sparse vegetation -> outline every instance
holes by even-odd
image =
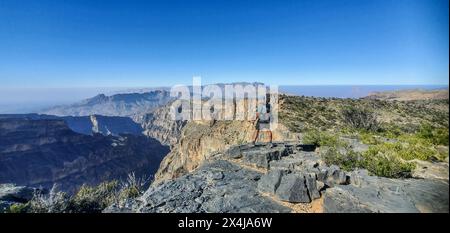
[[[282,106],[280,114],[280,119],[291,131],[304,133],[303,142],[322,147],[322,157],[327,164],[335,164],[346,170],[352,170],[358,168],[365,168],[375,175],[387,177],[409,177],[414,167],[414,163],[409,161],[416,159],[421,160],[443,160],[448,157],[449,132],[448,127],[448,99],[441,100],[389,101],[373,99],[349,99],[282,96]],[[363,143],[369,145],[369,150],[359,153],[352,151],[344,141],[339,139],[343,136],[350,136],[358,139]]]
[[[303,141],[306,144],[311,144],[317,146],[327,146],[334,147],[345,146],[345,142],[339,139],[338,135],[329,133],[325,131],[314,130],[310,130],[304,134]]]
[[[136,198],[142,194],[149,180],[145,177],[141,178],[137,178],[134,173],[128,175],[126,180],[121,183],[115,180],[101,183],[96,186],[83,185],[74,195],[70,196],[64,192],[58,191],[58,187],[54,185],[47,195],[41,191],[36,192],[33,197],[29,202],[20,204],[13,204],[7,212],[14,213],[23,213],[27,212],[32,213],[98,213],[102,211],[107,207],[113,204],[121,205],[125,201],[130,198]]]
[[[361,158],[359,154],[355,152],[350,150],[344,152],[344,148],[339,149],[335,147],[329,147],[323,154],[322,152],[322,157],[326,164],[330,166],[331,165],[337,165],[342,169],[346,171],[351,171],[357,168],[361,167],[360,162]]]
[[[447,128],[441,127],[439,128],[427,123],[423,124],[422,125],[417,136],[420,138],[427,140],[433,144],[436,145],[443,145],[448,146],[449,144],[449,129]]]
[[[394,178],[409,177],[411,176],[411,173],[415,166],[413,163],[403,161],[395,155],[390,153],[389,151],[385,153],[381,153],[376,150],[370,149],[363,153],[359,162],[359,167],[366,169],[373,174],[378,176]]]
[[[370,131],[377,131],[379,128],[379,124],[376,117],[375,113],[367,108],[357,107],[351,106],[347,106],[342,110],[341,115],[342,113],[343,122],[352,128]]]
[[[343,170],[350,171],[354,170],[358,168],[366,169],[371,173],[378,176],[388,177],[392,178],[409,177],[414,168],[414,164],[403,160],[395,153],[391,150],[381,151],[375,148],[371,147],[368,151],[361,153],[356,152],[346,147],[339,148],[335,147],[326,148],[326,151],[322,153],[322,157],[327,165],[337,165],[343,169]]]
[[[107,207],[112,204],[118,202],[118,197],[120,192],[118,189],[118,181],[111,181],[109,182],[105,182],[93,187],[85,185],[83,185],[80,189],[71,199],[69,203],[69,212],[82,213],[91,213],[100,212]]]

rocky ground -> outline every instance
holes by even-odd
[[[393,179],[371,176],[364,170],[346,172],[335,166],[326,166],[312,147],[293,143],[263,143],[255,145],[247,144],[232,147],[221,153],[214,154],[199,167],[193,171],[178,178],[154,185],[147,190],[141,197],[129,200],[122,206],[110,206],[105,212],[243,212],[249,213],[254,212],[448,212],[449,185],[448,179],[430,178]]]

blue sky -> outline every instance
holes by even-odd
[[[2,0],[0,4],[0,85],[4,87],[115,87],[166,86],[183,83],[190,84],[192,75],[200,75],[205,83],[240,81],[261,81],[270,84],[288,85],[379,84],[448,84],[449,62],[449,0],[383,0],[249,1],[142,1],[42,0],[38,1]]]

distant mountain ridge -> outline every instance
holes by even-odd
[[[375,92],[369,94],[366,98],[372,99],[389,100],[405,101],[418,100],[442,100],[449,99],[449,89],[447,88],[445,89],[426,90],[422,89],[413,89],[393,91]]]
[[[86,99],[74,104],[56,106],[44,109],[37,113],[59,116],[87,116],[94,115],[131,117],[148,114],[157,108],[165,105],[171,101],[172,101],[176,98],[170,96],[170,87],[162,87],[160,88],[147,88],[124,90],[123,93],[119,93],[108,96],[104,94],[99,94],[91,98]],[[227,84],[223,83],[203,85],[202,88],[211,85],[216,85],[223,91],[226,85],[251,85],[256,86],[265,84],[258,82],[236,82]],[[188,87],[192,93],[192,86],[185,86]]]
[[[55,106],[41,111],[38,113],[59,116],[88,116],[93,115],[116,116],[132,116],[137,114],[150,112],[157,107],[167,104],[172,99],[170,96],[170,92],[166,90],[155,90],[150,92],[140,93],[135,93],[115,94],[107,97],[105,94],[100,94],[94,97],[69,105]]]

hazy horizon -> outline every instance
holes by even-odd
[[[46,108],[58,105],[66,105],[75,103],[85,99],[93,97],[99,94],[112,95],[122,93],[133,93],[142,92],[154,89],[163,88],[171,88],[169,87],[160,86],[158,87],[112,87],[58,88],[4,88],[0,87],[0,114],[11,114],[34,113]],[[449,85],[279,85],[279,93],[319,97],[355,98],[366,97],[370,92],[379,91],[403,90],[416,89],[423,89],[428,90],[449,88]]]

